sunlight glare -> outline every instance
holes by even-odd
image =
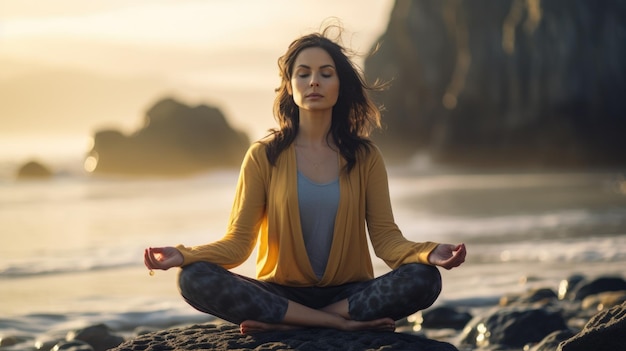
[[[148,45],[193,46],[210,44],[225,47],[233,45],[233,40],[244,40],[250,45],[269,45],[277,40],[281,41],[301,34],[306,31],[316,29],[322,19],[334,16],[340,16],[350,30],[360,11],[354,8],[354,3],[338,4],[326,15],[311,15],[309,21],[302,22],[302,16],[289,16],[303,10],[304,5],[288,1],[263,2],[253,1],[219,1],[215,2],[192,2],[148,3],[79,15],[70,15],[42,18],[11,18],[3,20],[3,38],[22,39],[37,37],[71,37],[77,39],[101,40],[112,42]],[[367,33],[378,32],[384,27],[384,23],[371,23],[360,31]],[[276,37],[278,27],[285,28],[299,28],[300,31],[279,30],[280,39]],[[381,9],[390,6],[385,2],[380,2]]]
[[[84,163],[84,167],[85,171],[89,173],[93,173],[95,170],[97,166],[98,162],[98,160],[96,156],[89,156],[85,159]]]
[[[3,26],[3,35],[7,37],[61,36],[88,39],[97,39],[116,42],[127,42],[147,44],[196,45],[201,42],[221,42],[228,43],[228,33],[246,28],[261,26],[259,20],[263,18],[263,12],[245,11],[240,2],[231,2],[231,6],[220,6],[220,12],[216,12],[212,3],[148,4],[79,16],[69,16],[45,18],[6,20]]]

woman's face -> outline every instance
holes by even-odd
[[[339,93],[339,80],[334,62],[332,58],[324,49],[317,47],[312,47],[303,50],[299,53],[294,62],[291,80],[289,88],[289,92],[293,97],[295,103],[300,109],[314,111],[327,110],[331,109],[336,104]]]

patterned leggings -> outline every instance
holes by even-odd
[[[284,318],[289,300],[314,309],[318,309],[347,298],[349,305],[349,314],[353,320],[362,321],[388,317],[397,320],[433,305],[441,290],[441,277],[437,267],[416,263],[404,265],[382,276],[368,281],[351,283],[329,287],[289,287],[250,278],[233,273],[217,265],[206,262],[197,262],[184,267],[179,273],[179,287],[182,295],[189,304],[198,310],[237,324],[247,320],[254,320],[269,323],[280,323]]]

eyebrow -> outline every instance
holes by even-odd
[[[328,68],[336,69],[333,65],[329,64],[318,67],[321,69]],[[301,64],[296,67],[297,68],[302,68],[311,69],[311,67],[307,65]]]

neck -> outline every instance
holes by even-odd
[[[328,144],[327,138],[330,130],[332,115],[331,111],[317,112],[306,111],[300,110],[300,122],[298,130],[298,134],[296,138],[296,142],[302,145],[317,146],[323,146]]]

